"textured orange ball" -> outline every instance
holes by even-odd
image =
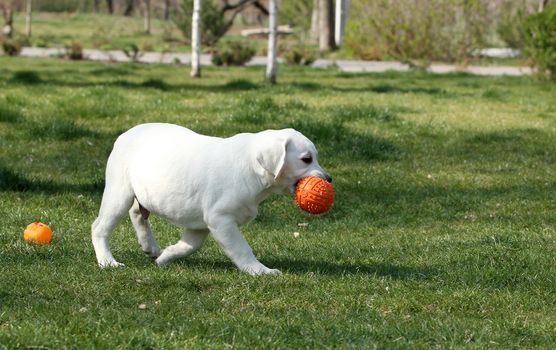
[[[24,238],[25,240],[40,244],[49,244],[52,236],[52,232],[49,226],[45,224],[38,222],[33,222],[27,226],[24,232]]]
[[[333,202],[335,192],[333,186],[327,181],[318,177],[308,176],[301,179],[296,186],[295,193],[295,201],[298,206],[305,211],[312,214],[320,214],[329,210]]]

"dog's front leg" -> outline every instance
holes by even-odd
[[[278,269],[270,269],[258,261],[252,251],[249,245],[240,232],[237,224],[231,218],[219,218],[213,221],[209,226],[210,231],[217,242],[222,248],[224,252],[240,270],[248,273],[253,276],[263,274],[282,274]]]

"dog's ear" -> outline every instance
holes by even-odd
[[[285,163],[289,138],[282,135],[271,136],[273,137],[264,138],[261,143],[262,144],[257,145],[257,152],[256,159],[260,166],[268,172],[273,175],[275,181],[282,173],[285,165]]]

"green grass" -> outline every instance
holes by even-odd
[[[263,84],[263,68],[206,68],[202,80],[190,80],[187,68],[175,66],[94,63],[0,57],[0,343],[3,348],[107,348],[111,349],[252,348],[553,348],[556,344],[556,215],[556,86],[524,77],[478,77],[465,74],[435,75],[420,73],[345,74],[332,70],[279,67],[277,86]],[[290,196],[273,197],[263,203],[258,218],[242,230],[260,260],[269,267],[281,269],[285,275],[253,277],[238,272],[211,239],[196,255],[159,269],[141,252],[128,219],[115,230],[112,242],[115,257],[126,265],[125,269],[98,270],[90,240],[90,227],[100,204],[106,159],[117,134],[139,123],[155,121],[177,123],[201,132],[224,137],[238,132],[294,126],[314,140],[320,151],[320,163],[334,178],[336,200],[330,213],[313,217],[296,208]],[[52,225],[54,236],[51,246],[35,246],[22,240],[24,226],[38,220]],[[179,230],[156,218],[152,226],[162,246],[176,242]]]
[[[43,47],[64,47],[73,41],[81,43],[84,48],[93,48],[105,50],[121,50],[135,44],[142,51],[154,51],[163,52],[168,51],[177,52],[190,51],[189,46],[185,46],[183,35],[173,22],[152,18],[151,23],[151,34],[144,34],[143,20],[141,16],[128,17],[115,15],[82,13],[57,13],[33,12],[32,33],[29,45]],[[15,13],[14,25],[16,32],[23,34],[25,26],[25,16],[21,13]]]

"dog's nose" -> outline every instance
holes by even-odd
[[[329,181],[327,182],[332,183],[332,177],[330,175],[326,174],[325,177],[326,181]]]

